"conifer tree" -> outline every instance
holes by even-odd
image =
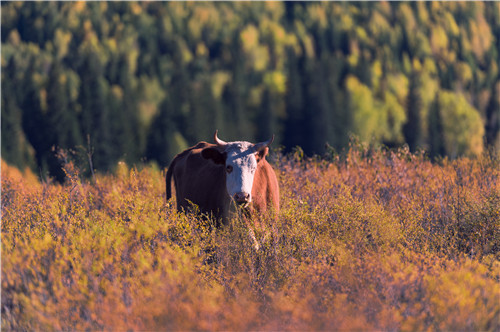
[[[428,147],[429,155],[433,158],[440,156],[444,156],[446,151],[445,150],[442,119],[440,108],[439,97],[437,93],[435,98],[430,107],[429,112],[428,124],[429,126],[428,131],[429,129],[428,137],[429,135],[429,149]]]
[[[332,141],[329,136],[333,133],[332,122],[332,107],[328,90],[327,80],[325,70],[324,60],[314,62],[310,60],[306,77],[308,89],[306,96],[306,114],[308,134],[307,135],[307,144],[304,144],[304,151],[309,154],[322,154],[325,150],[325,144]]]
[[[406,141],[411,151],[416,151],[419,146],[421,146],[421,117],[422,101],[419,90],[421,85],[419,73],[414,68],[410,74],[408,95],[406,101],[407,121],[403,127],[403,133]]]
[[[130,164],[139,161],[145,149],[145,134],[140,125],[138,110],[138,96],[134,87],[135,78],[131,71],[127,62],[126,55],[121,55],[118,62],[118,76],[117,83],[121,91],[121,97],[117,108],[112,110],[111,119],[112,133],[112,137],[117,154],[116,158],[121,158],[125,157],[125,161]]]
[[[255,139],[257,141],[267,140],[273,135],[277,136],[279,132],[277,125],[277,119],[276,110],[280,107],[278,104],[279,102],[273,92],[268,89],[266,89],[263,94],[263,103],[261,108],[258,113],[258,117],[257,120],[260,125],[258,126]]]
[[[191,97],[189,98],[190,112],[190,124],[187,128],[187,136],[191,138],[192,141],[196,142],[209,139],[213,135],[213,131],[219,128],[216,123],[215,101],[212,94],[210,82],[205,78],[198,82],[193,83],[195,86],[191,88]]]
[[[83,143],[79,129],[76,114],[69,106],[67,83],[67,78],[59,61],[55,60],[49,72],[49,77],[47,85],[47,110],[46,117],[49,130],[46,138],[52,150],[48,152],[47,160],[50,170],[50,174],[60,181],[64,180],[64,173],[61,168],[61,165],[54,153],[54,148],[73,149]]]
[[[50,142],[46,139],[49,135],[50,130],[42,109],[42,102],[40,94],[40,88],[39,83],[35,81],[36,66],[34,57],[29,59],[29,64],[25,73],[22,83],[23,90],[21,94],[22,124],[23,130],[28,140],[33,147],[35,151],[37,166],[40,173],[45,176],[48,171],[47,158],[52,154]]]
[[[147,148],[146,155],[149,160],[156,160],[161,167],[166,167],[171,161],[175,155],[175,154],[179,152],[174,145],[173,135],[177,130],[173,121],[174,115],[173,105],[168,94],[160,105],[158,114],[154,118],[150,132],[147,139]]]
[[[232,124],[231,126],[226,126],[226,131],[228,131],[227,137],[250,137],[250,129],[248,125],[248,118],[245,110],[244,95],[248,82],[245,83],[243,55],[241,51],[241,46],[238,32],[235,36],[231,44],[233,57],[231,65],[232,74],[231,83],[227,85],[223,96],[225,108],[226,121]]]
[[[342,77],[341,76],[345,66],[341,58],[336,55],[330,55],[327,61],[326,68],[328,87],[328,94],[330,101],[330,110],[331,114],[330,119],[331,122],[329,139],[328,143],[336,149],[339,150],[348,145],[349,141],[349,134],[352,124],[351,113],[345,103],[345,94],[339,85],[341,82]]]
[[[79,70],[81,81],[81,89],[79,97],[79,101],[81,106],[81,123],[83,137],[90,137],[90,145],[94,152],[93,166],[100,171],[109,171],[117,160],[113,158],[115,146],[113,146],[111,138],[110,121],[109,106],[107,102],[108,87],[103,75],[103,70],[102,65],[98,56],[94,50],[89,50],[83,56],[83,60]]]
[[[294,50],[290,48],[287,52],[288,56],[287,66],[288,70],[287,88],[285,98],[285,111],[287,115],[285,120],[283,144],[289,149],[302,144],[304,141],[305,135],[304,120],[304,107],[303,86],[301,68],[301,59],[296,55]]]
[[[10,60],[2,75],[1,113],[1,157],[8,163],[22,169],[29,167],[34,169],[35,163],[33,150],[26,140],[22,127],[22,112],[17,103],[16,90],[14,84],[17,70],[13,56]]]
[[[47,88],[47,122],[52,131],[50,138],[52,144],[57,145],[62,148],[73,148],[83,143],[79,129],[75,111],[71,109],[68,97],[67,78],[61,64],[56,60],[52,65],[49,74],[49,78]]]
[[[490,100],[488,105],[486,109],[486,124],[485,129],[486,141],[487,145],[494,146],[500,143],[500,97],[498,92],[500,88],[500,81],[498,81],[492,85],[491,90]],[[500,149],[500,146],[496,146],[496,148]]]

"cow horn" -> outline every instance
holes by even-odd
[[[216,130],[214,134],[214,140],[218,146],[223,146],[227,145],[227,142],[226,142],[222,140],[217,137],[218,130]]]
[[[272,143],[274,140],[274,135],[272,135],[271,139],[268,140],[268,141],[257,143],[254,146],[254,147],[256,151],[260,151],[264,149],[265,147],[269,147]]]

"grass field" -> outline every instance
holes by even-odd
[[[216,231],[195,215],[176,213],[174,202],[165,203],[165,172],[151,166],[137,169],[120,164],[115,175],[97,175],[93,181],[81,180],[77,167],[71,163],[65,164],[68,180],[64,185],[41,182],[2,163],[2,230],[1,275],[2,331],[98,330],[459,330],[498,331],[500,326],[500,213],[499,160],[489,156],[432,163],[422,156],[401,151],[381,151],[357,147],[329,160],[303,160],[299,154],[275,157],[273,163],[279,179],[281,194],[281,211],[278,218],[264,217],[254,221],[255,234],[261,245],[259,252],[254,249],[244,222],[235,217],[230,226]]]

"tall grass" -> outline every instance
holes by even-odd
[[[217,230],[194,214],[178,214],[173,203],[165,203],[164,172],[149,166],[139,170],[120,164],[115,175],[97,175],[92,182],[83,182],[75,165],[69,162],[64,166],[69,180],[63,185],[39,182],[2,163],[2,330],[287,330],[500,330],[500,308],[500,197],[498,160],[490,156],[432,163],[422,156],[404,151],[384,151],[353,147],[343,155],[326,160],[303,160],[299,154],[276,158],[275,165],[280,184],[282,209],[278,217],[266,216],[253,219],[256,237],[262,246],[255,251],[245,222],[235,218],[229,227]]]

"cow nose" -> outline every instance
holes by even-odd
[[[234,200],[238,203],[245,203],[250,202],[250,195],[249,193],[239,192],[234,195]]]

